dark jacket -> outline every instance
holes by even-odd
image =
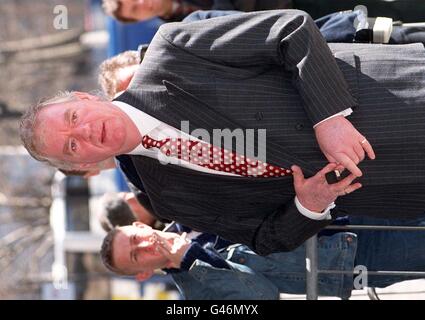
[[[303,12],[292,10],[281,10],[237,15],[190,23],[174,23],[162,26],[151,43],[144,60],[129,87],[117,100],[125,102],[176,128],[180,128],[183,120],[189,120],[190,129],[203,128],[213,137],[213,129],[267,129],[267,163],[287,168],[294,164],[300,165],[307,176],[311,176],[327,163],[318,146],[312,128],[314,124],[347,108],[354,107],[354,112],[349,119],[359,131],[367,137],[377,153],[377,160],[361,162],[363,188],[347,196],[338,198],[333,215],[413,216],[422,214],[425,206],[425,125],[425,57],[422,45],[391,46],[348,44],[334,44],[329,48],[311,18]],[[217,234],[228,240],[248,245],[256,252],[262,254],[293,249],[330,222],[311,220],[301,215],[295,207],[292,177],[272,178],[252,178],[211,175],[171,165],[162,165],[156,160],[139,156],[129,156],[137,172],[134,178],[142,180],[157,215],[166,219],[175,220],[196,230]]]

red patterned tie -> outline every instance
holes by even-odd
[[[259,160],[253,160],[222,148],[217,148],[210,144],[200,141],[189,140],[180,138],[167,138],[160,140],[156,140],[146,135],[142,139],[142,145],[147,149],[154,147],[158,148],[162,153],[168,156],[173,157],[207,168],[218,171],[225,172],[248,177],[278,177],[292,175],[291,170],[268,164]]]

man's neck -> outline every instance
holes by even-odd
[[[140,148],[142,140],[142,137],[148,134],[158,127],[162,123],[148,114],[131,105],[121,101],[116,100],[116,101],[111,102],[116,106],[122,110],[126,115],[126,123],[128,123],[126,130],[131,136],[132,140],[127,141],[125,145],[120,154],[130,154],[134,151],[138,154],[137,148]],[[137,132],[136,138],[135,136],[135,132]]]
[[[124,116],[125,120],[126,127],[125,129],[127,134],[126,135],[126,140],[122,149],[119,154],[125,154],[130,152],[136,148],[137,146],[141,144],[142,140],[142,136],[138,128],[134,122],[128,114],[122,110],[121,110]]]
[[[137,127],[131,119],[130,119],[127,114],[126,116],[129,120],[129,124],[128,122],[129,127],[128,132],[129,132],[133,133],[128,137],[127,136],[128,142],[128,148],[126,151],[126,153],[131,151],[135,149],[136,147],[142,143],[142,136]]]

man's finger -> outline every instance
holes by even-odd
[[[361,145],[359,144],[355,144],[354,146],[354,150],[356,154],[359,159],[359,162],[363,161],[365,157],[365,152]]]
[[[330,172],[336,170],[336,169],[338,165],[335,163],[329,163],[316,174],[316,177],[321,179],[325,178],[325,175]]]
[[[169,260],[169,267],[177,267],[175,263],[175,255],[173,253],[161,246],[158,246],[158,251],[163,254],[164,257]]]
[[[349,158],[346,154],[341,153],[340,155],[339,153],[339,162],[348,170],[353,174],[358,177],[362,176],[362,172],[361,171],[353,161],[353,160]]]
[[[333,170],[337,170],[341,173],[345,170],[344,166],[340,164],[338,164],[336,168]]]
[[[158,235],[157,242],[158,246],[163,248],[167,250],[171,253],[172,251],[172,247],[168,242],[167,240],[159,236]]]
[[[344,191],[345,195],[349,194],[357,190],[363,186],[359,183],[355,183],[351,185],[350,185],[344,189]]]
[[[187,232],[183,232],[180,236],[180,239],[184,241],[188,240],[187,239]]]
[[[327,159],[329,163],[338,163],[338,162],[334,157],[329,154],[325,152],[324,153],[324,154]]]
[[[372,146],[367,139],[363,139],[360,143],[362,147],[366,152],[369,158],[373,160],[374,158],[375,160],[376,156],[372,147]]]
[[[350,186],[353,181],[357,178],[354,174],[350,174],[350,175],[346,177],[340,181],[334,184],[330,185],[330,189],[334,192],[338,194],[343,190]]]
[[[352,150],[350,153],[346,154],[353,162],[355,165],[359,164],[360,160],[360,159],[355,151],[356,150]]]
[[[158,243],[157,246],[158,251],[163,254],[166,258],[170,259],[172,256],[171,252],[162,245],[163,244]]]
[[[301,168],[295,165],[291,166],[291,168],[292,172],[293,170],[294,185],[298,186],[302,184],[304,180],[304,176],[302,171]]]

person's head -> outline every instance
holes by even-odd
[[[122,22],[128,23],[141,21],[153,18],[158,16],[160,17],[168,15],[172,10],[173,0],[103,0],[103,6],[105,13],[113,17]]]
[[[35,159],[47,162],[56,167],[66,170],[85,170],[116,155],[128,152],[140,143],[140,134],[137,128],[130,118],[120,109],[111,103],[91,94],[80,92],[65,92],[31,107],[27,111],[22,117],[20,125],[20,133],[24,146]]]
[[[137,220],[133,212],[128,204],[123,197],[116,193],[106,193],[101,200],[101,209],[100,222],[103,229],[108,232],[112,230],[115,227],[125,226],[130,225]]]
[[[101,249],[101,257],[104,264],[108,269],[118,274],[125,275],[135,275],[138,280],[142,281],[152,276],[155,270],[165,268],[170,266],[170,261],[157,248],[157,244],[155,236],[158,232],[163,237],[171,238],[179,235],[169,232],[162,232],[151,228],[151,227],[139,222],[134,222],[133,225],[115,228],[109,232],[103,241]]]
[[[141,59],[137,51],[130,50],[119,54],[118,55],[104,61],[99,68],[100,71],[98,80],[103,92],[107,95],[109,99],[113,99],[117,93],[125,90],[129,84],[140,63]]]

